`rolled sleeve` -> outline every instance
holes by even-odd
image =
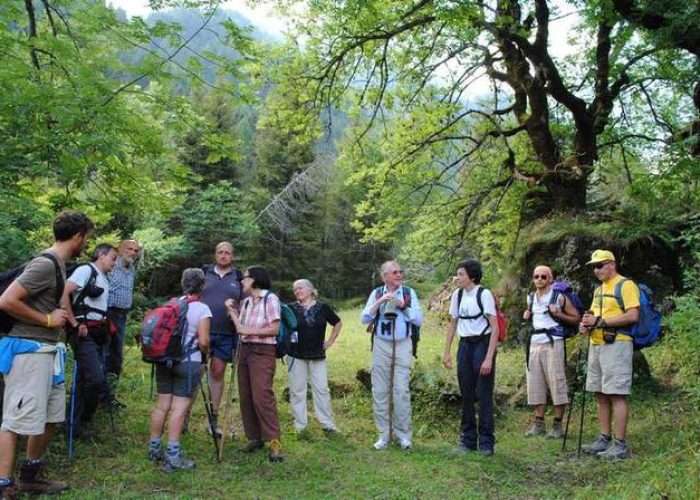
[[[372,307],[376,304],[376,292],[377,291],[373,290],[370,295],[362,312],[360,316],[360,322],[363,324],[369,324],[373,322],[375,316],[371,312]]]

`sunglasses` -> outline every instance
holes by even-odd
[[[594,269],[598,270],[601,269],[609,263],[610,262],[600,262],[602,263],[597,263],[593,265]]]
[[[532,276],[533,280],[539,280],[537,279],[544,280],[548,279],[548,275],[534,275]]]

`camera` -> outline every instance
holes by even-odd
[[[396,303],[393,300],[386,302],[383,313],[384,318],[388,320],[392,320],[396,319],[398,315]]]

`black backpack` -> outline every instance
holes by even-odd
[[[12,282],[21,275],[29,263],[36,258],[40,256],[47,258],[53,262],[55,268],[57,288],[56,289],[56,302],[59,306],[63,294],[65,283],[58,261],[51,253],[43,253],[34,257],[28,261],[10,270],[0,273],[0,296],[5,292]],[[0,335],[9,333],[18,320],[3,310],[0,310]],[[78,266],[72,266],[71,272]],[[66,268],[67,274],[69,269],[67,263]]]

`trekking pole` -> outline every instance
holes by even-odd
[[[577,355],[575,374],[575,379],[570,403],[567,412],[567,416],[566,420],[564,436],[562,446],[562,452],[566,451],[566,445],[568,437],[568,432],[573,408],[575,401],[576,395],[581,385],[581,357],[583,349],[583,346],[580,346]]]
[[[585,410],[586,391],[584,386],[585,382],[585,375],[587,375],[587,365],[586,363],[586,369],[584,372],[584,377],[582,377],[582,383],[581,385],[582,391],[581,398],[582,396],[581,410],[578,439],[577,452],[577,458],[580,458],[582,445],[582,435]],[[585,358],[587,363],[589,346],[589,339],[586,339],[586,354]]]
[[[218,460],[221,461],[223,453],[225,437],[227,432],[228,421],[232,405],[233,395],[233,389],[235,378],[235,373],[237,369],[240,345],[235,351],[233,359],[230,376],[229,387],[227,393],[227,399],[222,422],[222,433],[221,440],[218,452]]]
[[[216,427],[213,414],[213,408],[211,398],[211,389],[208,378],[208,366],[204,365],[207,375],[203,378],[206,382],[209,398],[208,400],[200,377],[200,389],[211,432],[214,443],[215,451],[215,457],[218,462],[220,454],[219,441],[216,435]]]
[[[77,382],[78,360],[74,357],[70,398],[69,430],[68,449],[68,458],[69,462],[72,462],[73,454],[73,441],[75,413],[75,405]]]

